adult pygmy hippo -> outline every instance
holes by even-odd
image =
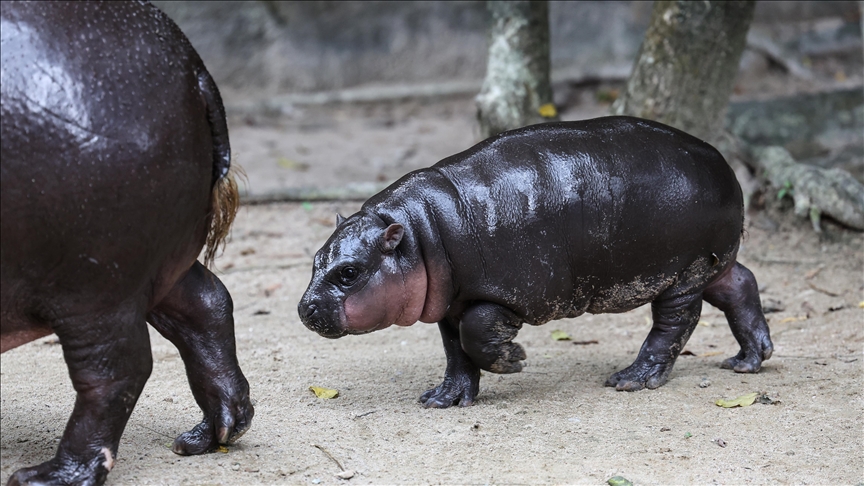
[[[147,321],[179,349],[195,399],[205,414],[202,422],[176,439],[172,450],[179,454],[199,454],[236,439],[249,427],[254,413],[247,382],[236,359],[231,297],[221,282],[196,259],[206,242],[208,262],[223,242],[237,208],[237,187],[228,174],[230,163],[227,127],[220,94],[202,62],[179,28],[154,6],[136,2],[2,2],[2,152],[2,352],[53,332],[57,334],[78,397],[54,458],[42,464],[14,472],[8,484],[101,484],[114,463],[122,432],[152,368]]]
[[[472,404],[478,392],[480,369],[498,373],[520,372],[525,354],[521,345],[512,342],[523,322],[535,325],[588,313],[618,313],[651,302],[654,325],[633,364],[609,377],[605,385],[628,391],[665,384],[675,360],[698,322],[703,299],[724,311],[742,350],[722,365],[738,372],[757,372],[773,350],[753,274],[735,260],[743,225],[742,193],[733,172],[715,148],[683,132],[655,122],[626,117],[609,117],[585,121],[541,124],[503,133],[425,169],[414,171],[368,200],[356,214],[337,221],[337,229],[315,256],[312,280],[297,309],[304,325],[326,337],[366,333],[393,325],[408,326],[417,321],[438,322],[448,362],[443,383],[420,396],[427,408]]]

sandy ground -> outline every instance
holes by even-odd
[[[300,324],[295,308],[311,274],[311,257],[333,230],[337,210],[346,216],[359,208],[359,202],[285,203],[242,207],[226,254],[217,261],[221,277],[234,296],[238,353],[257,405],[252,429],[227,451],[192,457],[178,457],[169,450],[172,439],[201,420],[176,349],[151,331],[154,371],[127,426],[109,484],[600,484],[619,474],[638,484],[774,483],[805,484],[859,484],[864,482],[862,377],[864,325],[864,237],[827,222],[821,237],[768,199],[768,209],[751,214],[739,259],[757,275],[766,307],[781,309],[767,314],[776,352],[758,375],[739,375],[718,366],[738,349],[721,313],[705,303],[702,320],[666,385],[657,390],[626,393],[603,387],[606,377],[631,363],[651,326],[647,307],[617,315],[590,315],[522,329],[518,339],[529,353],[525,371],[515,375],[484,374],[474,407],[427,411],[416,402],[421,393],[441,382],[445,361],[436,325],[421,324],[335,340],[323,339]],[[472,106],[462,99],[425,104],[310,109],[277,119],[245,118],[232,120],[233,149],[249,171],[250,194],[301,186],[385,181],[468,147],[474,140]],[[75,398],[56,339],[49,337],[2,354],[0,481],[19,468],[48,460],[53,454]],[[714,401],[760,391],[780,403],[729,409],[716,406]],[[313,385],[339,389],[338,399],[317,399],[308,388]],[[337,478],[338,463],[356,473],[350,481]],[[575,341],[553,341],[551,331],[565,330]],[[603,114],[604,106],[588,105],[583,115]]]
[[[220,262],[223,280],[234,294],[238,352],[258,407],[252,429],[229,452],[179,458],[169,450],[170,440],[200,419],[175,348],[152,331],[154,371],[128,424],[109,484],[337,484],[339,468],[318,446],[356,474],[350,483],[430,483],[470,484],[602,483],[619,474],[638,484],[687,484],[726,483],[859,484],[864,478],[862,451],[862,341],[862,236],[830,225],[822,238],[781,215],[773,232],[751,224],[740,258],[758,276],[764,300],[785,310],[767,314],[776,351],[758,375],[741,375],[719,368],[720,361],[738,350],[721,313],[706,304],[701,324],[685,348],[694,354],[680,357],[668,384],[657,390],[625,393],[601,386],[608,375],[630,363],[650,328],[648,307],[617,315],[590,315],[522,329],[519,338],[529,355],[525,372],[514,375],[483,375],[479,399],[473,407],[430,411],[417,404],[417,397],[443,377],[444,356],[436,325],[422,324],[329,341],[302,327],[294,309],[311,275],[310,257],[332,230],[335,212],[352,213],[359,205],[354,203],[248,205],[242,209],[228,250]],[[50,337],[2,354],[2,479],[18,468],[51,458],[75,397],[58,346]],[[715,406],[716,399],[734,397],[760,391],[781,403],[728,409]],[[307,388],[312,385],[339,389],[338,399],[317,399]],[[555,329],[566,331],[577,341],[598,341],[584,346],[550,339]]]

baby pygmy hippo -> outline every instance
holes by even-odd
[[[742,192],[733,172],[719,152],[705,142],[663,124],[630,117],[607,117],[594,120],[540,124],[499,134],[427,168],[412,172],[368,200],[354,216],[338,218],[335,232],[315,256],[312,280],[297,309],[307,328],[329,338],[366,333],[393,325],[408,326],[417,321],[438,323],[448,361],[443,382],[419,398],[427,408],[472,404],[479,390],[480,369],[502,374],[521,371],[526,354],[514,340],[523,323],[537,325],[586,313],[620,313],[651,302],[654,325],[633,364],[609,377],[605,385],[629,391],[662,386],[698,321],[703,299],[723,311],[742,350],[722,365],[742,373],[756,373],[773,349],[753,274],[736,260],[743,223]]]

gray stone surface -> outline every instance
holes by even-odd
[[[864,90],[858,87],[842,90],[803,94],[763,101],[744,101],[731,103],[727,116],[727,129],[751,146],[780,146],[786,148],[796,161],[824,168],[841,168],[849,172],[860,182],[864,183]]]
[[[222,90],[234,94],[262,98],[278,94],[329,91],[367,85],[424,84],[481,81],[485,73],[487,51],[486,28],[488,16],[484,1],[367,1],[227,1],[223,2],[153,1],[179,24],[199,52]],[[636,1],[584,2],[550,1],[551,62],[553,80],[599,78],[623,79],[628,75],[649,19],[652,3]],[[857,2],[849,1],[762,2],[757,3],[754,25],[790,24],[822,18],[857,18]],[[838,41],[817,36],[800,40],[793,48],[822,50],[838,45]],[[854,31],[840,41],[854,43]]]
[[[235,1],[222,2],[156,1],[156,5],[175,20],[199,52],[222,90],[237,91],[253,96],[266,96],[279,93],[336,90],[367,84],[436,83],[483,79],[487,53],[486,33],[487,11],[483,1],[386,2],[382,1],[311,2]],[[550,2],[551,59],[557,77],[626,76],[647,25],[650,3],[614,1],[610,2]]]

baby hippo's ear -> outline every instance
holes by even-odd
[[[404,233],[404,230],[402,225],[398,223],[392,223],[384,231],[382,237],[382,247],[385,252],[393,251],[400,243]]]
[[[347,218],[344,218],[341,214],[337,213],[336,216],[336,222],[337,226],[341,225],[345,220]]]

